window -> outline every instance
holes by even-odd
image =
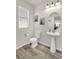
[[[29,11],[27,9],[20,6],[19,7],[19,28],[27,28],[29,25]]]

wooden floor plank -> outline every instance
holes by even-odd
[[[36,48],[32,49],[31,47],[30,49],[30,45],[26,45],[21,48],[17,50],[16,51],[16,59],[61,59],[62,57],[58,55],[57,54],[57,53],[52,55],[50,52],[50,50],[44,46],[43,46],[39,44]]]

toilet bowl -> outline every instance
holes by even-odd
[[[35,37],[33,37],[30,39],[31,47],[31,48],[35,48],[38,44],[38,40],[40,37],[40,32],[36,32],[38,33],[35,33]]]
[[[30,39],[31,47],[31,48],[35,48],[38,44],[37,42],[37,38],[34,37]]]

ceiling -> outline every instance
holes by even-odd
[[[24,0],[27,2],[36,7],[40,5],[45,4],[46,5],[48,3],[52,3],[50,2],[56,3],[58,1],[56,0]],[[58,0],[61,1],[63,0]]]
[[[35,6],[39,6],[41,4],[45,4],[49,3],[53,1],[54,2],[58,0],[24,0]]]

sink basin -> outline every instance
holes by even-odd
[[[61,34],[58,32],[47,32],[48,35],[53,36],[59,36]]]

